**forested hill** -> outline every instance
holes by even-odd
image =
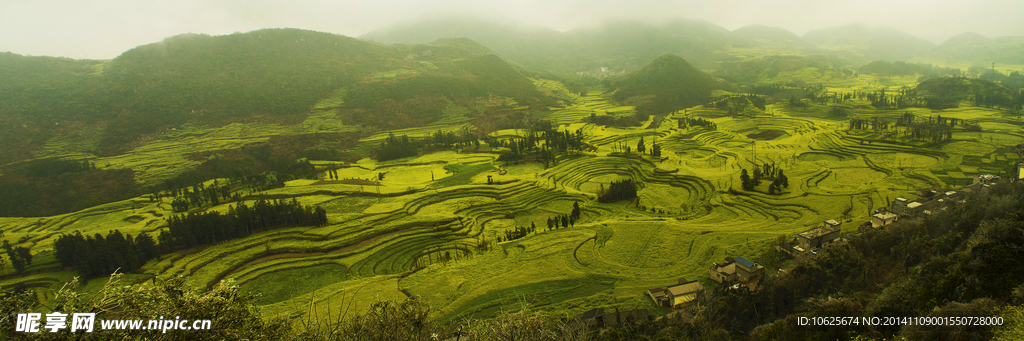
[[[251,116],[267,115],[280,117],[301,114],[333,90],[354,82],[363,76],[383,69],[389,51],[383,46],[351,38],[325,33],[287,29],[272,29],[217,37],[189,34],[172,37],[158,43],[137,47],[114,59],[104,72],[114,99],[113,120],[101,143],[101,152],[115,152],[142,134],[146,134],[193,119],[211,122]]]
[[[358,108],[373,111],[385,100],[408,104],[410,94],[426,102],[419,104],[427,112],[435,112],[449,100],[467,100],[492,96],[514,98],[518,103],[539,107],[548,103],[519,70],[480,45],[468,40],[444,40],[422,45],[386,45],[333,34],[295,29],[267,29],[221,36],[187,34],[168,38],[161,42],[137,47],[110,61],[80,61],[61,58],[27,57],[9,53],[0,54],[0,121],[1,165],[28,158],[50,138],[90,124],[96,127],[90,134],[98,136],[92,151],[98,155],[112,155],[131,150],[140,138],[189,122],[218,126],[238,121],[301,122],[312,106],[341,88],[355,90],[387,83],[387,91],[362,99],[350,94],[344,100],[359,103]],[[408,124],[423,124],[437,117],[412,119]],[[432,94],[419,94],[425,89],[441,89]]]
[[[624,76],[620,79],[612,81],[611,84],[616,91],[613,96],[614,99],[628,105],[635,105],[642,114],[663,114],[688,107],[706,103],[710,98],[711,90],[715,88],[715,82],[712,77],[690,65],[686,60],[674,55],[663,55],[636,72]]]

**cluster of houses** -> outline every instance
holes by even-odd
[[[876,228],[885,227],[897,221],[902,217],[920,217],[927,216],[944,207],[946,203],[961,201],[967,196],[978,192],[1002,180],[999,176],[988,174],[983,175],[975,175],[971,185],[965,186],[956,191],[943,191],[933,188],[917,189],[916,194],[921,198],[911,201],[901,197],[894,200],[888,208],[882,207],[872,215],[871,227]]]
[[[722,264],[714,263],[709,270],[709,278],[717,282],[735,287],[745,287],[752,290],[763,276],[765,270],[764,266],[740,256],[725,258],[726,262]],[[668,308],[681,308],[692,304],[704,295],[705,287],[699,282],[681,278],[676,285],[663,288],[651,288],[647,290],[647,294],[657,306]]]
[[[896,222],[902,217],[919,217],[932,214],[935,210],[943,208],[945,202],[960,201],[966,196],[975,193],[1001,180],[999,176],[988,174],[975,176],[972,184],[955,191],[940,191],[936,189],[921,189],[917,191],[919,199],[912,201],[902,198],[896,198],[889,207],[879,208],[872,216],[870,221],[860,228],[883,228]],[[792,240],[775,246],[776,250],[794,257],[809,254],[816,254],[818,249],[825,248],[843,241],[841,234],[841,222],[832,219],[799,234]],[[737,288],[744,287],[753,290],[765,272],[765,267],[741,256],[726,258],[723,264],[714,263],[709,269],[709,278],[717,282]],[[697,302],[705,293],[705,287],[699,282],[681,278],[676,285],[663,288],[650,288],[645,292],[657,306],[667,308],[682,308]],[[579,315],[575,318],[590,327],[607,327],[631,320],[646,318],[648,314],[646,309],[606,312],[601,308],[596,308]],[[1024,179],[1024,163],[1021,163],[1021,175],[1014,177]]]

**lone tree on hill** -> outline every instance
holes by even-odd
[[[741,181],[741,185],[742,189],[748,191],[752,190],[754,186],[751,184],[753,183],[746,169],[742,169],[740,177]]]

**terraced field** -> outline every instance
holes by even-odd
[[[546,168],[540,162],[504,163],[490,150],[443,151],[383,163],[367,158],[356,163],[316,162],[321,166],[338,167],[339,180],[297,180],[261,194],[321,206],[327,210],[330,226],[278,229],[219,244],[166,255],[148,263],[134,281],[185,273],[199,286],[209,286],[231,277],[245,289],[264,294],[259,302],[270,316],[297,316],[307,313],[311,301],[319,311],[358,310],[376,300],[418,296],[427,300],[443,320],[465,315],[486,316],[527,303],[558,313],[576,314],[594,307],[651,307],[642,290],[675,282],[679,277],[706,279],[708,265],[729,256],[743,256],[759,262],[774,238],[793,235],[823,221],[847,216],[843,229],[849,233],[868,218],[867,213],[898,196],[914,198],[911,188],[963,185],[976,173],[1003,173],[1016,158],[1009,148],[1024,141],[1020,121],[986,108],[959,108],[941,111],[942,116],[979,120],[983,133],[956,132],[952,141],[936,144],[884,138],[878,132],[845,130],[843,121],[825,119],[820,106],[793,110],[782,104],[771,105],[759,115],[730,117],[724,111],[696,107],[685,114],[713,120],[719,129],[677,128],[681,113],[669,116],[659,127],[603,127],[581,121],[592,114],[629,115],[635,108],[612,105],[597,90],[580,97],[556,82],[536,81],[539,88],[557,95],[566,104],[535,115],[569,130],[583,130],[590,151],[559,156],[557,164]],[[141,197],[59,216],[40,218],[0,218],[0,227],[6,239],[31,247],[37,258],[24,276],[14,276],[10,267],[4,270],[0,285],[26,284],[44,298],[75,274],[58,269],[52,253],[53,241],[62,233],[104,234],[114,229],[131,234],[160,231],[171,213],[170,198],[154,201]],[[234,148],[278,134],[350,129],[335,120],[326,101],[303,124],[292,127],[236,125],[216,131],[193,127],[139,147],[133,156],[105,158],[96,164],[138,169],[144,179],[158,180],[195,163],[179,157],[182,150],[196,151]],[[766,182],[751,191],[741,191],[739,173],[755,164],[774,164],[787,174],[790,185],[779,194],[769,195]],[[628,178],[640,183],[639,200],[598,204],[595,194],[613,181]],[[393,132],[421,138],[439,130],[473,128],[454,113],[447,123]],[[571,228],[547,229],[546,218],[569,213],[574,202],[580,205],[583,215]],[[640,138],[663,145],[663,157],[623,153],[619,146],[635,147]],[[497,242],[508,230],[536,225],[536,232],[517,240]],[[390,132],[379,132],[362,139],[355,149],[370,149]],[[844,88],[859,86],[855,82],[816,76]],[[387,171],[379,186],[365,180]],[[510,137],[522,131],[504,130],[493,135]],[[205,209],[226,211],[233,202]]]

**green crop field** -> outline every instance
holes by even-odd
[[[196,286],[209,286],[233,278],[245,291],[263,294],[258,302],[269,317],[306,315],[312,302],[318,311],[345,309],[356,311],[375,301],[412,296],[424,298],[443,322],[466,316],[486,317],[527,304],[561,315],[574,315],[595,307],[654,308],[643,290],[675,283],[678,278],[707,280],[708,266],[729,256],[743,256],[758,262],[770,253],[769,244],[779,236],[790,237],[829,219],[842,220],[844,232],[855,232],[871,211],[898,197],[916,198],[912,190],[925,187],[951,188],[968,184],[976,173],[1006,174],[1016,157],[1009,148],[1024,141],[1023,122],[996,109],[968,106],[939,110],[874,110],[866,100],[852,100],[846,118],[830,118],[827,105],[790,106],[782,101],[736,113],[700,106],[670,114],[655,127],[653,118],[638,127],[610,127],[585,123],[593,115],[630,116],[637,108],[615,104],[603,92],[592,90],[582,97],[555,80],[533,80],[539,91],[558,99],[559,105],[533,114],[564,130],[581,131],[588,150],[558,156],[556,164],[496,161],[503,148],[464,146],[383,162],[366,157],[357,162],[315,161],[314,166],[335,168],[339,179],[302,179],[243,198],[250,206],[261,194],[325,208],[329,226],[284,228],[156,257],[128,280],[139,282],[187,274]],[[36,258],[27,275],[15,276],[11,266],[0,270],[0,286],[27,285],[44,301],[75,274],[59,268],[52,253],[57,236],[77,231],[90,235],[116,230],[133,235],[159,232],[172,212],[170,197],[153,200],[143,196],[62,215],[36,218],[0,218],[4,238],[32,248]],[[235,123],[217,129],[190,125],[154,137],[125,155],[96,158],[98,168],[131,168],[140,182],[154,185],[202,163],[186,156],[201,152],[216,153],[279,136],[360,131],[338,120],[334,109],[344,104],[342,91],[318,103],[304,121],[294,125]],[[949,141],[929,142],[867,129],[849,129],[849,118],[897,117],[905,112],[977,121],[982,132],[954,130]],[[807,67],[761,80],[766,83],[804,82],[823,85],[827,91],[844,92],[897,88],[917,82],[913,77],[848,76]],[[452,105],[438,122],[428,126],[363,134],[353,148],[365,156],[391,133],[423,139],[438,131],[475,130],[469,118],[474,109]],[[789,185],[770,195],[767,181],[748,192],[740,187],[740,171],[771,163],[786,173]],[[609,203],[597,202],[598,191],[623,178],[639,183],[638,199]],[[53,140],[39,156],[83,156],[67,140]],[[548,228],[546,219],[569,213],[578,202],[582,217],[570,227]],[[418,74],[416,70],[396,69],[368,76],[382,81]],[[635,153],[639,139],[662,146],[662,157]],[[686,117],[703,118],[717,125],[717,129],[678,125]],[[490,134],[494,138],[525,137],[526,129],[503,129]],[[520,239],[505,240],[506,232],[535,225],[537,230]],[[237,202],[225,202],[204,210],[226,212]],[[92,279],[82,290],[94,290],[104,279]]]

